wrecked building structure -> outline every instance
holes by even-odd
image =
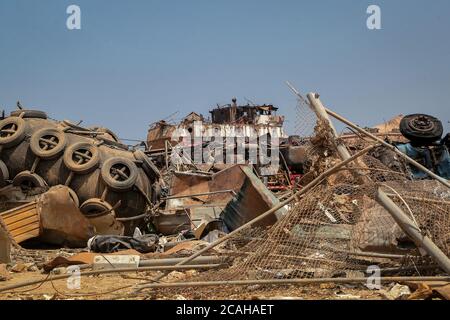
[[[193,132],[194,128],[194,122],[202,122],[202,133],[213,132],[223,137],[241,135],[245,137],[269,135],[281,138],[288,138],[283,128],[284,116],[275,115],[278,108],[271,105],[251,105],[237,106],[237,100],[233,98],[232,104],[217,107],[209,111],[211,115],[210,120],[204,118],[202,115],[192,112],[188,115],[178,124],[170,124],[163,120],[155,123],[150,127],[147,137],[147,143],[150,150],[160,150],[164,148],[164,141],[168,141],[173,145],[178,143],[172,136],[177,128],[180,132],[177,136],[187,135]]]
[[[152,124],[147,134],[148,155],[161,167],[169,168],[169,162],[173,161],[174,149],[183,151],[183,161],[188,160],[198,171],[218,171],[236,164],[248,164],[253,165],[257,173],[272,190],[283,190],[292,185],[291,180],[298,178],[304,152],[288,138],[283,126],[284,117],[276,114],[278,108],[272,105],[250,105],[238,106],[236,99],[232,99],[232,103],[209,110],[211,116],[209,120],[193,111],[177,124],[170,124],[163,120]]]

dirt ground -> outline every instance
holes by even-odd
[[[192,289],[150,290],[138,295],[131,294],[134,286],[156,276],[155,272],[129,274],[111,274],[81,277],[80,289],[67,289],[67,279],[54,280],[41,284],[37,284],[7,292],[0,293],[0,299],[5,300],[63,300],[68,299],[72,300],[85,299],[92,300],[115,299],[121,300],[134,299],[174,299],[178,300],[191,299],[221,299],[230,300],[241,299],[245,300],[266,299],[302,299],[307,300],[314,299],[367,299],[374,300],[385,299],[381,292],[370,290],[360,285],[344,285],[326,284],[302,286],[258,286],[260,285],[231,287],[216,289],[208,289],[196,290]],[[39,271],[29,271],[18,273],[11,273],[11,278],[6,281],[0,281],[0,288],[26,281],[43,279],[47,276]],[[168,281],[180,281],[197,271],[179,272],[175,271],[168,275]]]
[[[361,284],[337,284],[329,283],[305,285],[259,285],[181,288],[161,289],[149,289],[137,295],[133,293],[136,286],[152,279],[162,273],[154,271],[141,272],[93,275],[80,277],[80,289],[69,289],[68,279],[56,279],[46,282],[41,282],[28,286],[0,293],[0,300],[126,300],[133,299],[140,300],[144,299],[151,300],[165,299],[180,300],[260,300],[272,299],[331,300],[342,300],[346,299],[359,300],[372,300],[389,299],[386,294],[395,284],[386,284],[379,290],[371,290]],[[59,249],[55,250],[21,250],[13,254],[13,260],[8,266],[0,263],[0,288],[34,280],[41,280],[50,276],[42,270],[44,263],[52,260],[58,256],[69,257],[84,250]],[[194,270],[171,271],[163,280],[169,282],[191,282],[203,272]],[[54,276],[65,273],[67,269],[62,268],[53,271]]]

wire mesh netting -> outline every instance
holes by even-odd
[[[298,99],[295,109],[295,134],[303,138],[307,138],[312,136],[314,132],[314,128],[316,123],[317,118],[315,114],[306,102]]]
[[[223,256],[234,258],[230,268],[204,272],[186,281],[214,281],[299,278],[364,277],[369,266],[377,265],[381,270],[382,275],[435,275],[441,272],[438,266],[409,239],[392,217],[376,200],[377,189],[381,188],[409,217],[424,235],[428,235],[446,255],[450,255],[450,190],[435,180],[425,180],[415,181],[411,179],[405,163],[383,147],[377,147],[370,152],[330,175],[289,205],[288,212],[271,227],[249,227],[237,233],[231,238],[213,250]],[[310,160],[304,176],[309,178],[299,182],[304,185],[341,161],[337,155],[328,135],[329,128],[318,120],[304,104],[299,110],[305,129],[309,128],[313,122],[314,134],[310,136],[302,136]],[[352,154],[371,144],[363,138],[357,136],[350,140],[343,140]],[[179,291],[194,290],[206,293],[218,288],[197,288],[193,289],[170,289]]]

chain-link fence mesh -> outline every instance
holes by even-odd
[[[306,102],[299,99],[297,101],[295,113],[295,134],[303,138],[307,138],[313,136],[315,124],[317,119],[316,115]]]
[[[424,255],[404,233],[391,216],[376,200],[376,191],[380,188],[415,222],[422,233],[428,235],[446,255],[450,255],[450,190],[435,180],[410,180],[406,164],[383,147],[377,148],[329,176],[289,205],[288,213],[272,226],[263,228],[250,227],[239,232],[213,250],[223,256],[234,258],[230,268],[204,272],[184,281],[219,281],[298,278],[364,277],[369,266],[376,265],[381,269],[382,275],[437,275],[441,271],[431,259]],[[326,126],[315,118],[314,114],[307,105],[299,103],[300,120],[298,132],[307,148],[309,161],[304,177],[310,177],[299,182],[304,185],[341,161],[337,155]],[[350,142],[346,142],[348,149],[354,154],[371,143],[357,136]],[[191,289],[169,289],[179,291],[194,290],[205,294],[220,289],[215,286]],[[309,137],[308,131],[312,124],[315,133]],[[391,161],[385,161],[391,156]]]

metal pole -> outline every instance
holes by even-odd
[[[279,155],[283,162],[283,164],[285,167],[286,168],[285,175],[287,179],[288,184],[292,187],[292,184],[290,179],[291,175],[291,173],[284,156],[283,155],[280,149],[279,151]]]
[[[185,259],[183,258],[167,258],[163,259],[156,259],[140,260],[139,267],[147,267],[174,266],[179,265],[177,264]],[[185,264],[186,265],[198,265],[219,264],[224,262],[224,258],[217,256],[200,256]]]
[[[402,229],[414,242],[417,246],[423,248],[434,260],[447,274],[450,274],[450,260],[434,243],[430,238],[422,234],[420,230],[414,223],[382,190],[378,188],[377,197],[376,195],[377,200],[392,216],[396,222],[400,225]]]
[[[437,180],[442,184],[449,188],[450,188],[450,183],[445,179],[437,175],[405,154],[403,153],[394,146],[388,143],[376,136],[370,133],[336,113],[326,108],[325,107],[326,112],[333,117],[338,120],[344,123],[355,130],[361,133],[378,142],[384,146],[388,148],[404,159],[409,163],[419,169],[426,173],[433,178]]]
[[[278,279],[256,280],[244,280],[222,281],[202,281],[196,282],[154,283],[146,285],[147,288],[169,288],[192,287],[223,286],[230,286],[261,285],[303,285],[308,284],[331,283],[366,283],[371,279],[362,277],[360,278],[312,278],[290,279]],[[384,283],[410,281],[449,281],[450,277],[400,277],[379,277],[380,281]]]
[[[427,237],[422,235],[420,231],[403,211],[400,207],[398,207],[379,187],[378,189],[376,199],[378,203],[384,207],[389,212],[400,227],[414,242],[417,246],[422,248],[450,275],[450,259]],[[318,95],[310,92],[307,96],[318,116],[325,120],[331,124],[331,122],[325,109],[318,98]],[[337,150],[342,160],[346,160],[350,157],[349,153],[344,144],[340,145],[344,148],[338,148]],[[337,140],[337,134],[332,125],[330,125],[330,130],[333,138]]]
[[[218,268],[222,266],[221,264],[208,264],[204,265],[197,265],[175,266],[155,266],[132,268],[124,268],[110,269],[81,272],[79,276],[85,276],[103,274],[125,273],[136,272],[160,271],[167,270],[173,271],[180,270],[207,269],[213,269]],[[16,284],[0,287],[0,292],[8,291],[23,287],[55,280],[64,279],[74,276],[71,272],[66,274],[52,276],[51,274],[47,277],[37,280],[31,280]]]
[[[342,141],[338,139],[338,135],[336,130],[326,111],[326,110],[319,98],[319,95],[316,93],[308,93],[307,97],[310,103],[318,118],[327,123],[329,127],[330,131],[331,137],[332,138],[337,151],[341,159],[344,160],[349,159],[351,156],[346,146]],[[367,177],[363,177],[365,176],[359,172],[351,172],[355,179],[356,179],[361,183],[365,183],[369,182]]]
[[[358,126],[347,119],[331,110],[324,107],[327,114],[340,121],[347,125],[353,129],[361,133],[388,148],[404,159],[409,163],[419,169],[426,173],[433,178],[437,180],[442,184],[449,188],[450,188],[450,184],[448,181],[437,175],[413,159],[403,153],[394,146],[388,143]],[[288,86],[299,99],[305,103],[308,104],[308,103],[302,96],[290,83],[286,81],[286,83]]]
[[[226,189],[228,190],[223,190],[208,192],[193,194],[185,195],[173,196],[169,196],[161,199],[164,200],[168,200],[184,198],[192,197],[196,197],[205,196],[223,193],[230,193],[234,195],[235,196],[237,195],[235,191],[230,189]]]
[[[165,158],[166,170],[169,170],[169,161],[168,156],[169,158],[168,151],[168,141],[166,140],[164,141],[165,145],[165,149],[164,147],[165,153]]]
[[[372,145],[360,151],[349,158],[341,162],[324,172],[304,187],[284,201],[248,222],[223,237],[218,239],[214,242],[178,263],[177,266],[186,264],[211,249],[229,239],[239,232],[249,227],[255,223],[274,213],[275,212],[307,192],[328,176],[334,173],[344,166],[365,154],[376,146]],[[148,283],[144,283],[136,288],[136,293],[148,287]],[[150,281],[149,283],[157,282],[166,276],[168,274],[163,274]]]
[[[338,137],[337,132],[333,124],[330,120],[325,109],[325,108],[319,98],[319,95],[316,93],[308,93],[307,97],[317,116],[320,119],[327,122],[330,128],[331,133],[335,143],[337,150],[341,157],[345,160],[351,156],[344,144],[336,139]]]

